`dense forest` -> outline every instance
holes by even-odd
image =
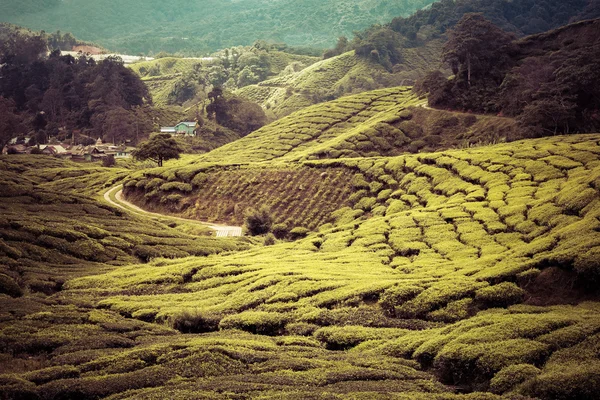
[[[399,50],[402,47],[421,47],[430,40],[445,36],[446,32],[457,24],[464,14],[474,12],[482,13],[482,15],[504,31],[511,32],[518,36],[530,35],[550,30],[575,21],[600,17],[600,6],[596,0],[517,0],[441,0],[424,9],[420,10],[408,17],[396,17],[387,25],[373,25],[362,31],[354,32],[354,37],[351,41],[344,37],[339,37],[336,47],[324,53],[327,58],[351,50],[356,50],[357,54],[377,61],[390,70],[396,64],[402,61]]]
[[[242,136],[267,123],[266,115],[259,106],[221,89],[230,74],[251,79],[260,79],[251,74],[260,73],[261,59],[266,69],[270,68],[270,63],[252,52],[242,58],[239,52],[230,57],[231,65],[220,64],[204,69],[202,63],[196,63],[190,70],[178,77],[168,94],[169,104],[178,105],[186,103],[188,107],[163,108],[155,107],[148,87],[139,75],[153,76],[154,71],[140,73],[143,67],[136,70],[126,67],[120,57],[112,56],[99,62],[82,55],[76,58],[70,55],[62,55],[57,49],[81,43],[69,33],[39,33],[0,24],[0,116],[0,148],[14,136],[31,136],[34,143],[47,143],[52,137],[56,140],[69,140],[73,143],[90,144],[98,138],[117,144],[135,144],[166,124],[173,124],[179,120],[197,120],[202,137],[185,145],[188,151],[206,151]]]
[[[76,59],[71,56],[62,56],[56,51],[46,56],[48,44],[42,36],[13,34],[0,45],[0,96],[3,117],[8,121],[19,121],[2,129],[2,146],[8,137],[35,130],[37,141],[44,143],[50,136],[65,139],[79,132],[86,142],[93,138],[102,137],[118,144],[149,133],[152,129],[152,121],[144,116],[152,102],[148,90],[141,80],[117,58],[109,58],[97,63],[93,60],[82,56]]]
[[[465,15],[455,27],[448,32],[449,39],[444,50],[443,59],[451,68],[454,74],[448,81],[439,70],[428,74],[417,87],[418,91],[429,92],[429,104],[436,107],[498,114],[516,117],[533,137],[551,134],[596,131],[600,126],[600,50],[600,19],[583,21],[545,33],[528,37],[521,40],[514,40],[514,36],[496,26],[479,14],[470,13]]]
[[[432,3],[432,0],[410,0],[390,1],[366,0],[354,1],[348,0],[322,1],[314,0],[299,2],[288,0],[274,1],[264,0],[226,1],[218,0],[189,1],[175,0],[167,2],[156,0],[143,1],[89,0],[66,1],[42,0],[5,0],[0,5],[0,22],[9,22],[39,30],[54,31],[58,29],[71,32],[77,37],[87,41],[93,41],[116,52],[155,54],[161,51],[191,55],[201,55],[231,46],[248,45],[259,39],[277,42],[284,42],[290,45],[324,48],[333,44],[337,36],[350,34],[374,23],[384,23],[400,15],[408,16],[415,11]]]

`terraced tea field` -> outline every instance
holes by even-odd
[[[136,172],[95,168],[74,172],[72,165],[44,158],[44,164],[17,158],[1,158],[8,195],[4,194],[1,249],[3,266],[0,324],[0,392],[8,398],[215,399],[596,399],[600,389],[600,305],[598,297],[600,270],[600,134],[570,135],[436,151],[404,152],[403,146],[365,150],[361,142],[375,143],[383,125],[397,129],[389,138],[405,137],[421,112],[407,107],[418,102],[404,88],[363,94],[312,107],[211,153]],[[270,206],[276,223],[311,229],[271,244],[260,239],[215,239],[114,209],[93,196],[122,180],[130,199],[170,214],[234,221],[246,207]],[[468,135],[490,121],[452,114],[458,121],[452,126]],[[28,275],[42,273],[62,278],[45,296]],[[88,256],[75,250],[84,245],[95,246]],[[86,192],[81,192],[77,177],[84,179]]]
[[[298,71],[290,71],[277,77],[238,89],[236,93],[258,103],[265,109],[273,113],[275,117],[280,118],[312,105],[328,100],[336,99],[343,96],[361,92],[400,85],[412,85],[418,79],[425,75],[440,58],[443,45],[442,40],[431,40],[426,45],[419,47],[406,46],[399,49],[402,61],[394,66],[393,72],[388,71],[378,63],[355,55],[353,51],[320,61]]]

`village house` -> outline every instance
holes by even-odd
[[[197,123],[194,121],[182,121],[172,127],[161,127],[160,132],[163,133],[168,133],[172,135],[180,135],[188,137],[195,137],[196,133]]]

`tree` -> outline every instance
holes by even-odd
[[[151,160],[156,162],[159,167],[163,165],[163,160],[178,159],[180,154],[183,151],[175,139],[168,134],[157,134],[141,144],[136,150],[132,152],[132,156],[137,160]]]
[[[469,13],[464,15],[454,28],[448,31],[448,40],[443,49],[443,61],[449,65],[458,79],[466,79],[468,87],[471,87],[472,79],[490,76],[492,72],[497,71],[507,59],[508,46],[515,36],[504,31],[485,18],[479,13]]]
[[[245,213],[245,225],[251,235],[255,236],[268,233],[270,231],[273,221],[269,211],[268,207],[263,205],[259,210],[252,208],[248,209]]]
[[[24,132],[20,117],[15,112],[15,106],[13,101],[0,96],[0,152],[8,142],[13,138]]]

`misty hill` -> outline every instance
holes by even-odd
[[[11,22],[33,29],[51,31],[59,30],[71,32],[81,39],[96,42],[114,51],[131,54],[143,53],[178,52],[197,55],[236,45],[248,45],[259,39],[286,43],[296,46],[308,46],[320,48],[331,46],[339,35],[349,35],[352,31],[362,29],[374,23],[383,23],[401,15],[407,16],[418,9],[431,3],[431,0],[387,1],[363,0],[359,1],[339,0],[325,2],[312,0],[300,2],[289,0],[275,2],[266,0],[225,1],[207,0],[193,2],[180,0],[166,2],[155,0],[148,1],[84,0],[69,1],[7,0],[0,5],[0,22]]]

